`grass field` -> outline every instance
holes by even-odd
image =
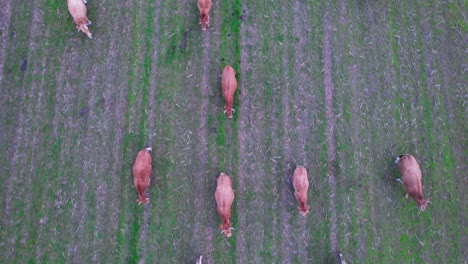
[[[93,40],[77,32],[64,0],[15,1],[3,0],[0,7],[0,167],[4,169],[0,177],[0,263],[194,263],[201,254],[205,263],[336,263],[339,250],[349,263],[468,263],[468,231],[465,214],[468,208],[468,84],[467,75],[468,11],[465,1],[440,0],[382,1],[247,1],[243,0],[213,1],[210,26],[204,33],[199,25],[196,1],[89,1],[87,6]],[[418,212],[415,201],[405,199],[403,187],[394,180],[401,175],[393,161],[398,154],[411,153],[418,159],[423,173],[424,196],[433,201],[425,212]],[[221,171],[231,176],[236,195],[232,209],[233,236],[226,239],[218,228],[221,223],[214,200],[215,182]],[[138,151],[147,146],[153,146],[153,167],[148,205],[137,205],[131,167]],[[236,69],[239,86],[235,96],[234,119],[226,119],[222,112],[221,71],[228,64]],[[308,169],[310,215],[300,216],[290,179],[297,164]]]

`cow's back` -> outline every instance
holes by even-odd
[[[231,66],[227,65],[223,70],[222,76],[222,80],[223,96],[227,96],[232,97],[237,87],[237,82],[235,76],[235,71]]]
[[[86,17],[86,12],[87,10],[83,0],[67,0],[68,7],[69,11],[73,17],[75,21],[75,23],[79,24],[82,21],[76,21],[79,20],[87,20]],[[84,21],[85,24],[88,21]]]
[[[293,184],[295,191],[296,198],[298,199],[305,195],[306,198],[308,188],[309,186],[309,182],[307,176],[307,172],[305,168],[301,166],[299,166],[295,169],[293,177]]]
[[[145,182],[139,182],[139,184],[145,184],[145,183],[149,184],[149,179],[151,172],[151,154],[146,150],[141,150],[138,154],[135,161],[133,168],[133,173],[135,178],[135,182],[139,180]]]
[[[222,172],[217,181],[217,187],[215,193],[215,200],[216,198],[218,212],[223,215],[228,214],[230,214],[230,208],[234,199],[234,192],[232,188],[232,182],[230,178]]]
[[[418,194],[422,193],[422,182],[421,184],[422,174],[419,165],[415,158],[411,155],[405,155],[399,159],[398,164],[400,171],[401,176],[406,190],[409,194],[417,193]]]

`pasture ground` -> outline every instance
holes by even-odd
[[[0,7],[0,165],[3,172],[0,176],[0,263],[195,263],[200,254],[207,263],[336,263],[338,251],[342,251],[349,263],[468,263],[466,217],[468,184],[466,47],[468,27],[466,2],[449,0],[405,1],[247,1],[241,0],[213,1],[210,27],[204,32],[200,30],[196,1],[109,1],[88,1],[88,13],[93,40],[77,32],[63,0],[15,1],[3,0]],[[425,212],[418,212],[413,200],[405,200],[403,188],[394,180],[400,175],[393,159],[402,153],[412,153],[420,163],[423,174],[424,193],[432,202]],[[233,236],[226,240],[220,233],[214,198],[216,179],[221,171],[231,176],[236,194],[232,210]],[[131,170],[136,153],[145,146],[153,146],[153,168],[148,205],[137,205]],[[227,120],[222,113],[221,70],[228,63],[236,69],[239,86],[235,96],[235,119]],[[308,168],[310,215],[300,217],[292,190],[291,177],[297,164]]]

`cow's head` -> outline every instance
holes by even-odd
[[[429,200],[425,199],[423,200],[419,203],[418,202],[418,207],[421,211],[425,211],[428,203],[432,203]]]
[[[299,211],[300,209],[300,213],[302,216],[306,216],[309,212],[310,206],[306,206],[308,205],[304,206],[305,207],[298,206]]]
[[[233,230],[232,225],[233,224],[229,222],[229,219],[226,224],[220,225],[220,229],[222,230],[222,234],[223,233],[227,236],[225,237],[230,237],[232,235],[231,230]]]
[[[236,111],[232,108],[228,108],[227,104],[225,107],[224,114],[226,114],[229,119],[233,118],[233,113]]]
[[[202,29],[202,30],[206,30],[206,27],[209,26],[209,15],[206,13],[201,13],[201,16],[199,24],[201,25]]]
[[[87,24],[83,24],[79,26],[76,26],[76,27],[78,30],[78,32],[82,31],[84,33],[91,39],[92,37],[92,35],[87,26],[88,25],[91,23],[89,21]]]

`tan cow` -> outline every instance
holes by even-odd
[[[305,168],[301,166],[299,166],[295,169],[293,177],[293,185],[295,190],[294,194],[299,203],[298,209],[300,210],[301,215],[305,216],[309,211],[310,207],[310,206],[307,205],[307,194],[309,183],[307,176],[307,172]]]
[[[152,148],[148,147],[140,151],[137,155],[135,162],[133,166],[134,184],[137,190],[139,197],[136,202],[145,204],[149,203],[149,199],[144,193],[149,186],[150,182],[150,176],[152,167],[151,165],[152,161],[151,154]]]
[[[90,38],[92,38],[92,35],[89,30],[87,26],[91,24],[91,22],[87,17],[86,12],[87,14],[87,9],[85,5],[86,1],[82,0],[67,0],[68,6],[69,11],[73,18],[75,23],[78,30],[79,31],[77,32],[82,31]]]
[[[211,6],[211,0],[198,0],[198,6],[200,13],[200,22],[199,22],[202,28],[202,30],[206,30],[206,27],[209,26],[209,13]]]
[[[232,67],[228,65],[223,69],[222,76],[222,90],[224,99],[226,104],[225,103],[224,111],[225,115],[227,113],[228,118],[232,118],[233,116],[233,112],[235,112],[233,108],[234,94],[237,88],[237,82],[235,76],[236,72],[235,71]]]
[[[396,179],[403,184],[406,191],[406,199],[410,195],[414,199],[418,206],[421,211],[425,210],[429,201],[427,199],[423,199],[422,182],[422,174],[418,163],[413,156],[408,154],[398,156],[395,162],[399,166],[400,172],[402,179]]]
[[[217,181],[217,187],[215,193],[215,198],[217,205],[217,210],[223,221],[223,224],[219,226],[222,231],[226,236],[226,237],[230,237],[231,235],[232,224],[229,220],[231,216],[231,211],[230,211],[234,198],[234,192],[232,186],[232,182],[230,178],[225,173],[221,173]]]

